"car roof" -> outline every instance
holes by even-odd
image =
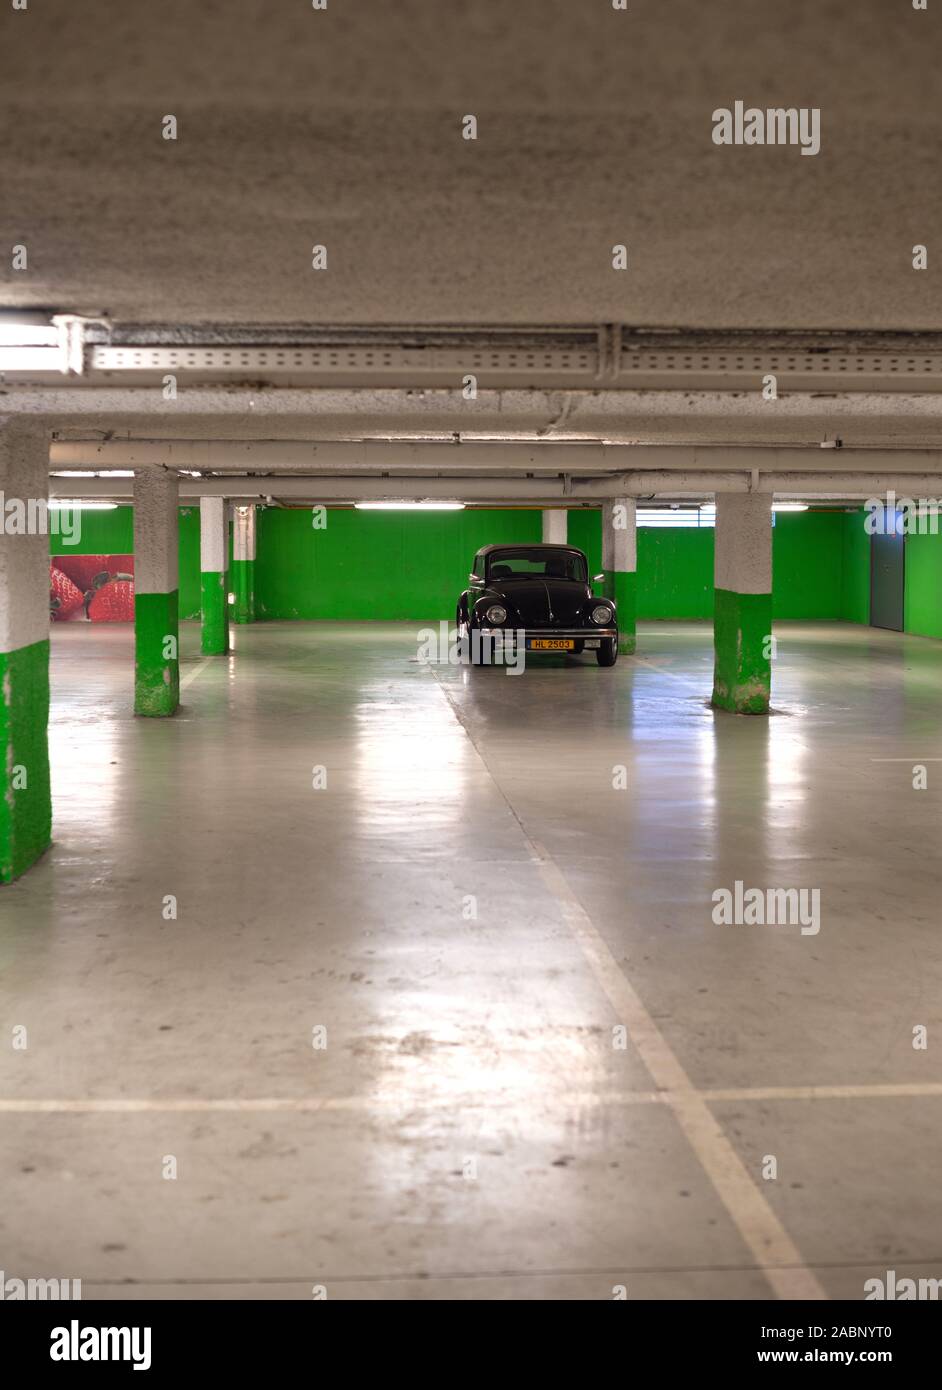
[[[580,555],[584,557],[585,553],[580,548],[566,544],[558,543],[532,542],[519,542],[515,543],[495,543],[480,547],[476,553],[486,555],[501,551],[508,551],[531,550],[552,552],[557,551],[566,551]]]

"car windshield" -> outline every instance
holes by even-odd
[[[490,555],[488,574],[489,580],[533,578],[540,579],[548,578],[572,580],[583,583],[587,582],[585,560],[581,554],[565,550],[547,552],[537,549],[521,549],[505,550]]]

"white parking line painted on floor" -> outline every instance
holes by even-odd
[[[815,1275],[805,1266],[800,1253],[749,1174],[702,1095],[698,1093],[680,1063],[551,856],[543,849],[539,873],[559,902],[567,922],[602,987],[654,1081],[665,1091],[665,1098],[739,1232],[779,1297],[791,1299],[823,1299],[827,1297]]]
[[[530,835],[461,717],[445,686],[438,685],[486,771],[508,807],[537,861],[541,879],[560,905],[564,918],[600,985],[657,1087],[666,1093],[665,1098],[747,1247],[751,1250],[776,1296],[786,1299],[826,1300],[827,1294],[753,1180],[701,1094],[696,1089],[550,853]]]
[[[709,698],[710,690],[699,682],[689,677],[681,675],[668,669],[663,665],[634,653],[626,659],[653,671],[661,675],[685,685],[694,690],[703,692],[705,702]]]
[[[857,1099],[868,1100],[893,1098],[942,1097],[942,1083],[929,1082],[921,1083],[881,1083],[854,1085],[835,1085],[703,1090],[699,1093],[705,1099],[711,1101],[755,1101]]]
[[[447,1091],[425,1097],[398,1089],[389,1093],[318,1097],[202,1097],[0,1098],[0,1114],[260,1113],[373,1112],[380,1109],[420,1111],[439,1109],[512,1108],[541,1098],[549,1108],[555,1105],[580,1109],[640,1105],[673,1105],[675,1097],[674,1089],[635,1091],[547,1091],[505,1087],[500,1095],[482,1096],[479,1090],[467,1093]],[[705,1089],[696,1092],[703,1102],[755,1102],[836,1100],[874,1100],[898,1098],[942,1097],[942,1083],[890,1083],[869,1085]]]
[[[181,691],[189,686],[189,685],[214,658],[213,656],[207,656],[200,661],[180,679],[179,686]]]

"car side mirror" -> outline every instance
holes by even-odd
[[[482,576],[478,576],[475,572],[471,572],[468,577],[470,582],[480,582]]]

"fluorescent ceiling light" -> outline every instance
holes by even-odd
[[[786,502],[782,503],[773,503],[772,508],[772,512],[801,512],[808,509],[808,504],[794,502]]]
[[[116,509],[118,504],[112,502],[92,501],[77,499],[72,500],[66,499],[50,499],[47,506],[51,509],[86,510],[107,510]]]
[[[0,372],[62,372],[63,355],[59,347],[41,346],[17,346],[0,347]]]
[[[683,507],[637,508],[636,523],[641,527],[682,528],[702,528],[715,526],[715,506],[711,504],[703,507]]]
[[[59,342],[58,330],[50,324],[22,323],[0,318],[0,347],[57,347]]]
[[[427,500],[423,501],[362,501],[354,503],[355,509],[368,510],[418,511],[431,510],[451,511],[464,509],[465,503],[457,501],[446,501]]]
[[[101,470],[55,470],[49,475],[56,478],[79,477],[89,478],[93,477],[122,478],[135,476],[133,470],[109,469]]]
[[[59,373],[64,370],[64,359],[59,332],[55,325],[37,320],[37,316],[33,315],[30,321],[20,321],[0,314],[0,372],[50,372]]]

